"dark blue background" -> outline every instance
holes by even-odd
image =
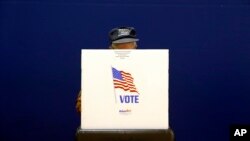
[[[79,115],[75,112],[75,100],[80,87],[80,50],[85,48],[107,48],[108,44],[107,34],[110,29],[117,26],[134,26],[137,30],[140,40],[139,47],[143,49],[154,48],[170,48],[170,124],[175,133],[177,141],[209,141],[214,140],[229,141],[229,126],[234,123],[250,123],[250,0],[171,0],[167,1],[159,0],[122,0],[105,0],[101,1],[95,0],[74,0],[18,1],[8,0],[0,2],[0,137],[0,141],[50,141],[54,140],[73,141],[76,129],[80,123]]]

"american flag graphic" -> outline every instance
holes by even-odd
[[[113,79],[114,84],[114,88],[119,88],[125,90],[123,91],[135,92],[139,94],[137,90],[136,89],[135,85],[133,84],[133,80],[134,80],[130,73],[127,73],[123,71],[120,71],[112,67]]]

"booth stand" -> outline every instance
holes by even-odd
[[[166,130],[158,130],[148,129],[132,130],[134,129],[128,130],[88,130],[78,129],[76,135],[76,140],[79,141],[174,141],[174,136],[173,132],[170,128]]]

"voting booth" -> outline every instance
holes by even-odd
[[[81,89],[82,93],[81,100],[81,125],[76,134],[77,141],[115,141],[124,140],[143,141],[147,140],[162,141],[173,141],[173,134],[169,127],[168,96],[169,84],[169,53],[167,49],[155,50],[138,50],[82,50],[81,67]]]

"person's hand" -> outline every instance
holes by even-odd
[[[77,98],[76,102],[76,106],[75,107],[77,112],[80,113],[81,111],[81,91],[80,91]]]

